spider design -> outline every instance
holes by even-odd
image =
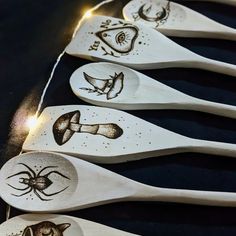
[[[71,180],[68,177],[55,170],[53,170],[48,173],[44,175],[41,175],[44,170],[52,168],[57,168],[57,166],[49,166],[45,167],[37,173],[27,165],[23,163],[19,163],[17,164],[22,165],[28,169],[29,170],[19,172],[15,174],[8,176],[7,179],[23,174],[28,175],[29,178],[22,178],[24,177],[19,178],[19,183],[26,185],[28,185],[24,188],[17,188],[10,184],[6,184],[8,185],[14,189],[22,191],[27,191],[21,194],[12,194],[13,196],[20,197],[25,195],[33,191],[36,196],[43,201],[49,201],[53,199],[48,199],[41,197],[39,193],[47,197],[49,197],[60,193],[67,189],[69,186],[66,187],[59,191],[52,193],[45,193],[44,190],[48,188],[53,182],[48,177],[52,174],[56,174],[62,177]]]

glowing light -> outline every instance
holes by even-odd
[[[37,118],[34,114],[34,116],[30,116],[27,120],[26,122],[26,126],[30,129],[36,126],[37,122]]]
[[[92,12],[93,11],[90,10],[86,11],[86,13],[84,15],[85,18],[90,18],[92,16]]]

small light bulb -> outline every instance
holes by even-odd
[[[92,13],[89,9],[84,15],[85,18],[90,18],[92,15]]]
[[[31,116],[27,119],[26,124],[29,129],[30,129],[36,126],[37,122],[37,117],[35,116]]]

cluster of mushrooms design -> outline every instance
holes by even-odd
[[[116,72],[114,76],[111,76],[111,74],[109,79],[101,79],[93,77],[89,75],[84,72],[84,77],[87,82],[94,87],[92,89],[85,87],[80,88],[80,89],[88,91],[88,93],[97,93],[97,95],[106,95],[106,99],[109,100],[114,98],[118,96],[121,92],[123,88],[123,84],[124,76],[123,72],[117,73]]]

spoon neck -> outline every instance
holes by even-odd
[[[178,203],[193,204],[202,205],[223,206],[236,206],[236,193],[220,192],[208,191],[190,190],[180,189],[162,188],[143,185],[144,186],[140,186],[140,190],[133,200],[144,201],[150,201],[169,202]]]
[[[236,157],[236,144],[224,143],[223,142],[209,141],[204,140],[192,139],[192,143],[190,147],[189,145],[189,151],[194,152],[208,154],[215,155],[232,157]]]
[[[216,36],[213,38],[221,39],[225,40],[236,41],[236,30],[232,28],[224,26],[225,27],[221,30],[223,31],[217,32],[216,32],[214,36]]]
[[[236,67],[235,65],[223,62],[211,59],[200,56],[197,56],[195,60],[194,62],[193,60],[193,67],[195,68],[204,69],[202,70],[207,70],[219,73],[224,74],[231,76],[236,76]]]
[[[236,108],[235,106],[219,103],[208,101],[201,99],[197,99],[199,98],[192,97],[191,99],[187,100],[183,103],[179,104],[179,109],[186,109],[196,111],[204,112],[231,118],[236,118]],[[178,105],[177,108],[178,110]]]

